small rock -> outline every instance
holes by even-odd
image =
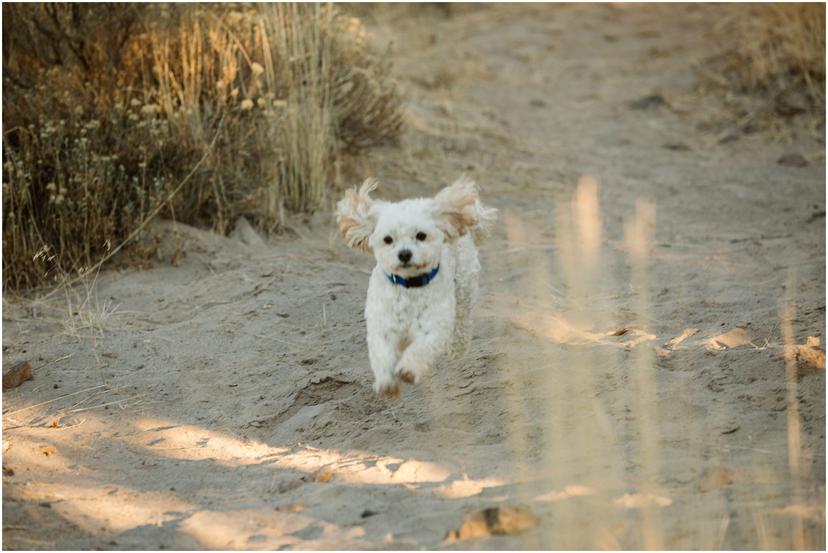
[[[253,228],[244,216],[242,216],[237,219],[234,230],[231,232],[230,237],[249,246],[258,247],[262,247],[267,246],[265,242]]]
[[[664,360],[669,359],[672,355],[672,350],[667,349],[658,347],[654,349],[659,359],[663,359]]]
[[[361,514],[361,518],[368,518],[377,514],[377,512],[367,509],[365,509]]]
[[[666,105],[664,97],[659,94],[654,94],[642,97],[629,103],[630,109],[637,110],[642,110],[649,109]]]
[[[807,96],[799,91],[790,90],[781,94],[776,98],[775,105],[775,111],[782,116],[789,117],[804,113],[808,111],[809,104]]]
[[[785,353],[792,356],[796,364],[797,370],[797,375],[800,377],[813,374],[816,374],[825,370],[825,352],[821,347],[821,341],[818,337],[808,336],[804,345],[784,346]]]
[[[663,145],[664,148],[673,151],[689,151],[691,148],[687,145],[681,142],[677,142],[675,143],[667,143]]]
[[[304,501],[297,501],[287,505],[282,505],[278,506],[275,510],[279,512],[298,513],[303,512],[305,508]]]
[[[504,506],[487,508],[467,516],[459,529],[450,531],[447,536],[448,541],[471,539],[486,537],[492,535],[502,535],[522,532],[538,525],[541,520],[531,512],[527,506]]]
[[[48,445],[43,445],[45,446],[40,446],[39,450],[42,454],[46,456],[50,456],[56,454],[57,452],[56,448],[54,446]]]
[[[791,167],[805,167],[808,165],[808,161],[801,154],[795,153],[790,153],[782,156],[776,161],[779,165]]]
[[[286,481],[279,484],[276,489],[278,493],[287,493],[296,489],[302,485],[304,480],[304,477]]]
[[[321,483],[326,483],[330,482],[333,478],[333,470],[329,467],[323,467],[313,474],[312,479],[313,481]]]
[[[14,476],[15,473],[13,469],[4,465],[3,464],[2,471],[4,476]]]
[[[23,361],[13,366],[13,367],[3,374],[3,390],[5,390],[18,387],[24,383],[24,382],[33,378],[31,365],[27,361]]]
[[[544,100],[535,98],[535,99],[530,100],[530,106],[532,107],[541,108],[546,106],[547,105],[545,101]]]

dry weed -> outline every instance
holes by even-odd
[[[278,229],[286,210],[311,211],[318,207],[335,178],[340,151],[369,147],[393,137],[400,127],[399,101],[393,82],[389,81],[387,57],[371,50],[370,37],[358,20],[338,15],[332,7],[298,4],[258,5],[132,5],[117,9],[96,4],[4,4],[3,195],[4,288],[19,288],[54,282],[81,268],[95,266],[110,247],[120,243],[160,208],[165,216],[226,232],[238,216],[246,215],[267,231]]]
[[[722,53],[711,59],[707,74],[709,83],[728,92],[728,101],[739,111],[763,112],[766,120],[770,115],[778,118],[804,114],[824,118],[825,108],[825,5],[818,3],[805,4],[770,4],[737,6],[729,17],[724,18],[716,31],[716,35],[722,45]],[[751,102],[758,103],[758,107],[746,108]]]

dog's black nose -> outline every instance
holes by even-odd
[[[412,253],[409,249],[404,249],[399,252],[398,255],[399,260],[404,263],[408,263],[411,259],[412,257]]]

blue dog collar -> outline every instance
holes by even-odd
[[[421,274],[407,279],[398,275],[392,274],[386,275],[389,281],[393,284],[401,286],[405,288],[413,288],[426,286],[428,284],[435,278],[439,271],[439,263],[433,270],[428,273]]]

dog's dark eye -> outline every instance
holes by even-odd
[[[385,236],[383,240],[385,244],[392,244],[393,240],[391,236]]]
[[[416,235],[416,239],[419,241],[424,241],[427,237],[427,235],[423,232],[418,232]]]

